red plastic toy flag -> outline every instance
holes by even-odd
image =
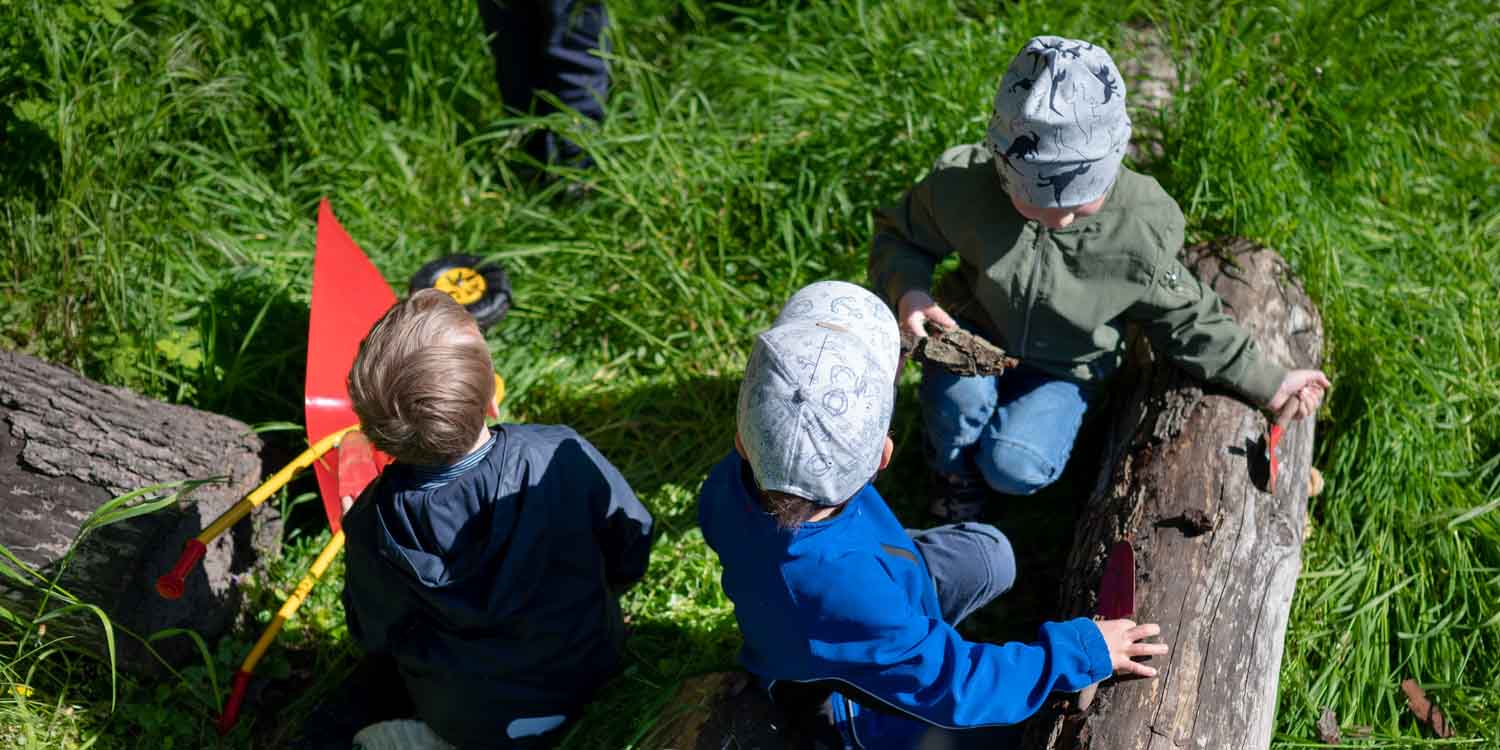
[[[357,422],[347,389],[347,378],[361,342],[373,325],[397,300],[383,276],[343,229],[325,198],[320,204],[313,275],[304,406],[309,443]],[[342,511],[340,497],[367,485],[391,459],[359,441],[360,458],[346,461],[337,448],[314,465],[325,511],[332,531],[340,530]]]

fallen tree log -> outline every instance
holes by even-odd
[[[80,601],[100,606],[117,629],[117,655],[122,669],[151,671],[157,665],[140,641],[119,635],[119,627],[144,638],[170,628],[190,628],[211,641],[232,625],[241,602],[233,580],[279,547],[280,523],[273,510],[265,507],[210,545],[202,564],[189,578],[184,596],[174,602],[161,599],[154,591],[154,579],[172,566],[184,542],[261,481],[261,441],[241,422],[222,416],[148,399],[124,389],[97,384],[68,369],[21,354],[0,350],[0,531],[0,545]],[[112,498],[159,483],[215,479],[188,490],[166,508],[91,530],[77,547],[72,546],[92,514]],[[39,589],[4,579],[5,607],[25,618],[36,614]],[[173,663],[197,659],[197,649],[185,638],[164,638],[152,646]],[[106,643],[96,620],[70,619],[71,627],[89,629],[72,642],[102,651]]]
[[[1025,746],[1034,749],[1267,748],[1270,744],[1285,629],[1301,559],[1314,433],[1312,419],[1291,424],[1281,442],[1278,486],[1267,492],[1266,416],[1235,397],[1200,382],[1141,348],[1119,385],[1098,481],[1080,517],[1062,590],[1062,612],[1067,616],[1092,615],[1107,552],[1120,539],[1133,544],[1137,568],[1136,621],[1159,623],[1172,654],[1154,661],[1160,675],[1154,680],[1106,681],[1086,711],[1079,711],[1071,697],[1050,705],[1028,727]],[[1240,238],[1197,245],[1187,251],[1187,267],[1224,299],[1225,309],[1250,331],[1266,355],[1288,367],[1307,368],[1320,365],[1324,334],[1318,313],[1280,255]]]

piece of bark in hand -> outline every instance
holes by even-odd
[[[955,375],[966,377],[998,375],[1018,365],[1018,361],[980,336],[961,329],[939,331],[925,337],[916,337],[906,331],[901,332],[901,345],[903,354],[920,363],[931,363]]]
[[[1421,721],[1429,726],[1438,738],[1449,738],[1453,736],[1453,730],[1447,723],[1443,714],[1429,699],[1420,685],[1415,679],[1409,678],[1401,682],[1401,687],[1406,696],[1409,708],[1417,717]]]

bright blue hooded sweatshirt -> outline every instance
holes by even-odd
[[[1034,713],[1052,690],[1077,691],[1112,674],[1108,649],[1096,625],[1085,618],[1043,624],[1035,644],[967,642],[942,616],[936,589],[922,555],[872,485],[867,485],[834,517],[786,532],[761,507],[751,469],[737,453],[732,453],[713,468],[700,493],[699,522],[708,543],[719,555],[723,568],[722,585],[732,602],[744,640],[740,661],[771,691],[780,680],[834,686],[833,714],[846,745],[857,748],[911,748],[929,726],[957,729],[1018,723]]]

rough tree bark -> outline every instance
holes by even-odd
[[[261,481],[260,441],[241,421],[148,399],[127,390],[91,382],[71,370],[0,349],[0,515],[0,545],[50,579],[62,567],[60,586],[81,600],[101,607],[117,626],[144,637],[168,628],[191,628],[211,641],[231,626],[241,601],[232,582],[264,554],[274,554],[280,538],[280,522],[271,508],[263,508],[210,545],[202,565],[188,580],[185,595],[177,601],[164,601],[153,591],[156,577],[171,567],[184,542]],[[165,481],[220,478],[182,495],[172,507],[93,530],[69,557],[69,551],[87,518],[104,502],[128,492]],[[139,641],[117,633],[118,656],[124,669],[151,670],[157,665]],[[152,646],[171,661],[198,658],[191,643],[180,637],[160,640]],[[8,608],[22,611],[37,604],[34,591],[1,580]],[[73,642],[103,650],[105,643],[95,621],[85,618],[71,623],[92,630]]]
[[[1106,681],[1089,709],[1079,714],[1068,698],[1045,710],[1029,727],[1026,747],[1053,750],[1092,748],[1159,750],[1181,748],[1267,748],[1270,744],[1285,629],[1300,562],[1314,435],[1311,419],[1291,424],[1281,442],[1278,487],[1267,493],[1266,416],[1232,396],[1204,386],[1166,361],[1147,361],[1128,369],[1119,391],[1098,481],[1079,521],[1062,593],[1062,608],[1068,616],[1092,614],[1107,551],[1119,539],[1131,540],[1137,563],[1136,621],[1158,622],[1172,654],[1155,662],[1161,673],[1156,680]],[[1287,367],[1318,367],[1324,337],[1320,316],[1280,255],[1238,238],[1189,248],[1186,265],[1224,299],[1226,310],[1251,332],[1265,353]]]

